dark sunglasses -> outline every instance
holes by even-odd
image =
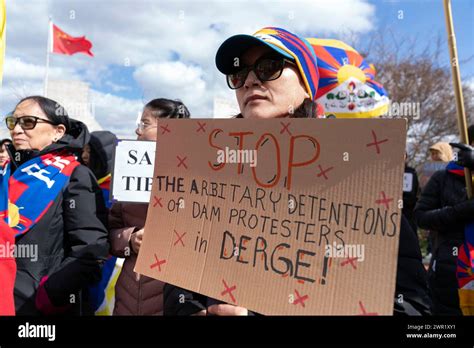
[[[249,73],[253,70],[258,79],[263,82],[270,81],[278,79],[281,75],[286,63],[293,64],[295,63],[291,61],[284,58],[272,58],[264,57],[257,60],[253,65],[244,67],[234,73],[228,74],[227,77],[227,83],[230,89],[237,89],[243,86],[247,77]]]
[[[54,125],[55,125],[55,123],[51,121],[43,119],[39,117],[33,116],[27,116],[17,117],[9,116],[5,118],[6,125],[9,130],[13,130],[18,123],[22,129],[25,130],[30,130],[35,128],[38,122],[39,123],[48,123]]]

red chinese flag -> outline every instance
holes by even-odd
[[[52,52],[54,53],[70,55],[81,52],[91,56],[94,56],[90,50],[92,47],[92,43],[83,36],[81,37],[73,37],[63,31],[53,24]]]

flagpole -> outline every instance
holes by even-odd
[[[463,143],[470,145],[468,137],[467,126],[461,82],[459,65],[457,53],[456,40],[454,30],[451,5],[450,0],[444,0],[444,8],[446,23],[448,38],[448,42],[452,75],[454,90],[458,122],[458,126],[460,134],[460,138]],[[473,198],[473,186],[471,172],[468,168],[465,168],[465,174],[466,186],[468,198]]]
[[[44,87],[44,96],[47,97],[48,82],[49,74],[49,70],[50,54],[52,42],[51,40],[52,32],[52,20],[50,15],[48,23],[48,37],[47,41],[46,62],[45,72]]]

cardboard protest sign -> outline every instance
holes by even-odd
[[[144,237],[135,269],[139,273],[263,314],[336,315],[392,314],[394,297],[401,210],[406,128],[406,120],[367,119],[363,120],[331,120],[297,119],[249,120],[234,119],[230,120],[167,120],[165,125],[169,132],[159,133],[152,193],[147,218]]]
[[[149,202],[152,185],[155,157],[156,143],[152,141],[119,140],[115,148],[111,192],[111,200],[123,202]]]

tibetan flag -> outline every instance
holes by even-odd
[[[5,51],[5,46],[6,40],[5,42],[6,30],[6,9],[5,2],[4,0],[0,0],[0,87],[1,85],[3,74],[3,67]]]
[[[387,113],[389,108],[389,100],[388,95],[383,86],[374,79],[376,71],[373,65],[366,62],[364,58],[352,47],[339,40],[309,38],[308,40],[313,47],[318,62],[319,82],[319,88],[316,95],[317,102],[324,107],[326,117],[347,118],[363,118],[378,117]]]
[[[91,56],[93,56],[92,52],[90,51],[92,47],[92,43],[83,36],[81,37],[73,37],[63,31],[58,27],[52,23],[52,52],[54,53],[70,55],[81,52]]]
[[[465,316],[470,316],[474,315],[474,223],[470,223],[465,226],[465,242],[461,247],[458,254],[457,271],[457,277],[459,288],[459,294],[460,308]]]

